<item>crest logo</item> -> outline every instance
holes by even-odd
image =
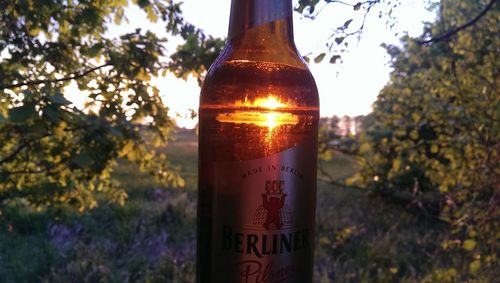
[[[265,182],[265,193],[261,193],[262,199],[262,204],[257,209],[254,216],[254,225],[265,228],[267,230],[279,230],[284,227],[292,225],[293,219],[290,208],[286,204],[285,181],[281,180],[269,180]]]

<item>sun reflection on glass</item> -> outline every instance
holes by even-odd
[[[232,113],[226,113],[218,114],[216,118],[219,122],[227,123],[244,124],[253,124],[258,126],[270,128],[271,129],[281,125],[293,125],[298,124],[299,120],[297,116],[290,113],[272,112],[263,112],[265,113],[257,112],[237,111]]]
[[[249,101],[246,97],[244,101],[237,101],[235,104],[236,107],[241,107],[260,108],[272,110],[280,108],[285,108],[290,105],[288,105],[280,100],[280,99],[272,95],[269,96],[264,98],[258,98],[253,101]]]
[[[271,130],[282,125],[296,125],[299,121],[298,116],[283,110],[290,107],[288,105],[277,98],[273,96],[270,96],[265,98],[259,98],[251,102],[247,100],[243,101],[239,101],[234,104],[239,108],[245,108],[243,109],[232,112],[222,113],[218,114],[216,118],[218,122],[241,124],[253,124],[261,127],[265,127]]]

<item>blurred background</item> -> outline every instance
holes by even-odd
[[[230,1],[115,0],[111,1],[0,0],[0,282],[195,282],[197,143],[197,112],[200,86],[210,64],[223,49],[228,24]],[[377,0],[371,1],[293,0],[296,45],[312,71],[320,90],[321,112],[314,282],[497,282],[500,241],[500,156],[499,31],[500,9],[496,0]]]

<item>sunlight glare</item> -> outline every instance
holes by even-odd
[[[299,119],[297,116],[290,113],[274,112],[267,112],[245,111],[238,111],[231,113],[222,113],[217,115],[216,120],[223,123],[246,124],[251,124],[272,129],[282,125],[294,125],[298,123]]]
[[[249,101],[246,97],[244,101],[237,101],[234,105],[238,108],[250,108],[251,110],[244,110],[227,113],[222,113],[217,115],[216,120],[223,123],[248,124],[252,124],[261,127],[265,127],[271,130],[282,125],[296,125],[299,121],[298,116],[287,112],[283,112],[283,109],[290,108],[288,104],[283,102],[278,98],[270,94],[269,96],[255,99],[254,101]],[[275,111],[279,109],[280,111]]]
[[[241,107],[246,107],[263,108],[267,109],[272,110],[280,108],[286,108],[288,105],[280,100],[280,99],[272,95],[269,96],[264,98],[258,98],[251,102],[246,99],[243,101],[237,101],[234,106]]]

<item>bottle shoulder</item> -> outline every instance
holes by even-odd
[[[208,84],[219,83],[225,82],[230,83],[231,79],[244,80],[253,77],[258,77],[264,79],[261,84],[265,85],[266,83],[275,84],[287,77],[297,77],[299,83],[304,83],[308,81],[316,86],[312,75],[306,63],[293,46],[282,53],[270,54],[265,51],[259,50],[255,50],[252,52],[243,50],[239,50],[228,44],[209,69],[205,78],[204,86]]]
[[[211,69],[213,71],[217,70],[220,66],[226,62],[265,62],[271,64],[288,65],[288,66],[309,71],[307,64],[300,55],[294,44],[277,44],[272,46],[272,48],[266,48],[256,47],[254,48],[242,45],[241,43],[231,41],[227,43],[222,52],[212,65]]]
[[[264,61],[244,59],[236,59],[228,52],[220,56],[212,66],[208,72],[202,87],[201,97],[200,101],[202,105],[227,105],[239,101],[248,100],[252,101],[257,99],[271,96],[280,98],[284,101],[288,101],[290,104],[315,108],[319,107],[319,102],[317,88],[313,76],[305,64],[298,55],[295,60],[295,64],[289,64],[280,60]]]

